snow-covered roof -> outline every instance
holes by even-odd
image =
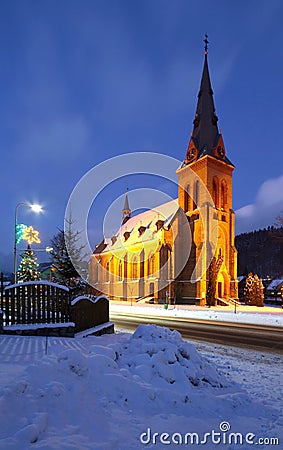
[[[238,276],[237,278],[238,282],[240,282],[246,278],[246,276]]]
[[[267,290],[274,290],[278,288],[280,288],[281,283],[283,286],[283,279],[274,279],[276,280],[272,280],[272,282],[268,285]]]
[[[161,236],[162,230],[157,230],[156,224],[158,220],[164,221],[164,228],[168,227],[171,223],[179,207],[177,199],[160,205],[152,209],[139,214],[130,218],[127,222],[122,225],[115,236],[115,239],[106,238],[104,241],[105,247],[101,253],[105,253],[109,251],[114,252],[141,243],[151,242],[152,243],[159,240]],[[128,231],[129,235],[127,239],[126,239],[124,234]],[[145,228],[141,234],[140,232],[140,226]]]

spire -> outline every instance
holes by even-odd
[[[193,123],[193,129],[187,151],[186,159],[186,163],[189,163],[206,155],[210,155],[224,160],[228,163],[228,160],[225,156],[225,149],[221,133],[219,133],[217,122],[218,122],[218,118],[216,114],[210,77],[208,63],[208,45],[209,43],[207,33],[204,40],[204,62],[196,110],[195,117]]]
[[[123,210],[124,210],[128,211],[129,209],[128,193],[128,189],[127,187],[126,192],[124,204],[124,206]]]
[[[196,147],[200,151],[205,151],[209,153],[216,145],[219,135],[217,123],[218,119],[215,111],[215,107],[213,97],[213,92],[210,79],[208,64],[208,42],[207,35],[205,35],[205,41],[204,63],[197,105],[192,136],[194,139]]]
[[[124,206],[122,212],[122,223],[124,224],[131,216],[131,211],[129,206],[128,193],[128,189],[127,187],[125,197]]]

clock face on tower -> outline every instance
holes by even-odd
[[[224,158],[225,156],[225,151],[223,147],[222,146],[218,146],[217,149],[217,154],[220,158]]]
[[[197,153],[197,152],[196,148],[192,147],[192,148],[188,150],[187,157],[188,160],[191,161],[196,157]]]

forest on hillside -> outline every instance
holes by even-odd
[[[272,226],[270,227],[255,231],[241,234],[235,237],[235,245],[238,251],[238,275],[246,275],[250,272],[256,273],[262,278],[269,276],[274,279],[275,278],[283,278],[283,226],[278,228]]]

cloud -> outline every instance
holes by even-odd
[[[280,214],[283,209],[283,175],[279,176],[279,177],[265,181],[260,187],[253,204],[250,204],[238,209],[236,212],[236,230],[237,234],[265,227],[274,224],[276,217]]]

